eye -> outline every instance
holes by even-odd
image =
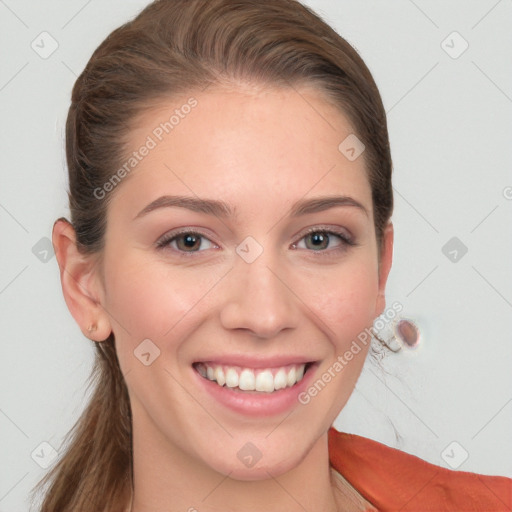
[[[338,250],[344,250],[348,246],[354,246],[355,244],[354,240],[345,232],[331,229],[324,229],[317,227],[310,229],[298,242],[292,245],[293,248],[308,249],[314,252],[326,252],[327,249]]]
[[[157,248],[164,248],[169,247],[176,251],[184,253],[192,253],[211,248],[217,246],[201,233],[193,230],[185,230],[180,232],[164,235],[157,243]]]
[[[321,253],[328,253],[336,251],[345,250],[348,246],[352,246],[356,245],[355,241],[344,231],[316,227],[308,230],[297,243],[292,244],[293,249],[299,248]],[[188,229],[164,235],[156,244],[158,249],[170,248],[174,251],[183,255],[195,253],[209,249],[219,247],[215,244],[202,233],[198,231]]]

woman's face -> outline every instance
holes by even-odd
[[[339,144],[353,132],[347,119],[312,89],[211,89],[147,111],[130,134],[130,147],[136,152],[128,176],[115,187],[108,209],[105,249],[103,254],[101,301],[114,332],[120,365],[126,379],[133,411],[134,439],[152,453],[214,469],[237,479],[261,479],[280,474],[297,465],[327,430],[349,398],[361,370],[369,346],[358,342],[361,350],[336,370],[332,367],[384,308],[383,290],[391,259],[391,229],[387,233],[380,274],[370,189],[363,157]],[[307,392],[324,375],[323,386],[316,394]],[[301,381],[295,383],[305,365],[306,371]]]

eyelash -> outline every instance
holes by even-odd
[[[344,251],[349,247],[353,247],[357,245],[354,239],[350,237],[345,233],[331,228],[325,228],[321,227],[317,227],[309,228],[306,232],[302,234],[300,239],[291,245],[295,246],[306,237],[313,233],[318,233],[337,236],[341,241],[341,245],[331,249],[324,249],[316,251],[309,249],[304,249],[309,252],[316,253],[321,257],[326,257],[335,256]],[[188,228],[163,236],[156,244],[158,250],[169,248],[170,243],[176,240],[181,235],[188,234],[204,238],[213,243],[204,233]],[[200,250],[196,251],[182,251],[178,249],[171,249],[178,253],[180,257],[195,257],[195,253],[204,252]]]
[[[348,236],[345,232],[331,228],[316,226],[317,227],[308,228],[306,232],[301,235],[300,239],[295,243],[291,245],[295,246],[299,242],[309,235],[313,233],[317,233],[326,234],[330,236],[333,235],[337,237],[341,240],[341,245],[336,247],[332,249],[326,249],[317,251],[305,249],[310,252],[315,253],[319,253],[323,257],[327,257],[332,255],[336,255],[340,252],[344,251],[349,247],[353,247],[357,245],[354,239]]]

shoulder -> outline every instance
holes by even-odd
[[[499,476],[490,476],[460,471],[453,471],[427,462],[418,457],[361,436],[339,432],[333,428],[329,429],[329,454],[332,467],[342,475],[366,499],[383,512],[397,510],[402,512],[463,510],[480,511],[512,511],[512,479]]]

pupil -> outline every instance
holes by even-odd
[[[196,245],[197,241],[197,237],[194,235],[186,235],[184,239],[185,246],[189,248],[192,248]]]
[[[322,233],[315,233],[311,235],[312,242],[315,247],[325,246],[325,243],[328,242],[328,236]]]

